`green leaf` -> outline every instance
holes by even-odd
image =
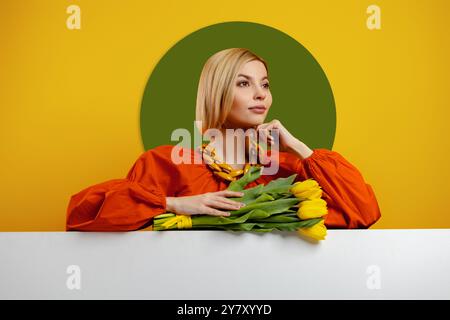
[[[295,231],[300,228],[305,228],[310,227],[314,225],[322,220],[322,218],[317,218],[315,219],[301,220],[297,222],[285,223],[256,223],[257,226],[263,228],[274,228],[278,230],[285,231]]]
[[[231,224],[244,223],[250,219],[262,219],[266,218],[270,216],[270,214],[263,210],[259,209],[254,209],[242,215],[238,216],[238,215],[226,217],[222,216],[198,215],[192,216],[192,223],[193,227],[209,225],[227,225]]]
[[[264,219],[271,216],[270,215],[268,212],[267,212],[261,209],[255,209],[251,211],[250,210],[248,220],[252,219],[253,220],[257,220]]]
[[[294,174],[290,176],[285,178],[278,178],[271,181],[266,185],[264,186],[263,191],[263,192],[267,193],[284,192],[281,190],[289,190],[292,186],[293,182],[298,174]]]
[[[282,231],[295,231],[301,228],[305,228],[310,227],[322,220],[322,218],[315,218],[317,219],[300,220],[302,221],[287,223],[257,223],[251,222],[235,224],[231,224],[227,225],[217,226],[217,229],[237,231],[255,231],[267,229],[267,231],[273,231],[274,229]]]
[[[257,232],[271,232],[275,229],[271,228],[254,228],[250,231]]]
[[[227,225],[219,226],[218,225],[216,229],[226,230],[235,231],[248,231],[252,230],[255,225],[254,223],[241,223],[237,224],[233,224]]]
[[[276,194],[287,195],[292,196],[292,193],[290,193],[290,189],[292,188],[292,185],[285,185],[281,186],[273,187],[269,190],[266,190],[264,187],[262,191],[263,192],[269,193],[274,195]]]
[[[262,222],[267,223],[267,222],[280,223],[297,222],[301,220],[295,215],[296,216],[289,216],[282,214],[276,214],[278,215],[273,215],[269,217],[258,221],[258,222]]]
[[[290,191],[288,192],[270,192],[270,196],[271,195],[276,199],[280,199],[293,197],[292,193]]]
[[[261,209],[271,214],[283,212],[291,208],[291,207],[299,202],[299,200],[295,198],[290,198],[286,199],[282,199],[266,202],[251,203],[237,210],[231,211],[231,215],[239,215],[250,211],[256,209]]]
[[[199,215],[196,215],[192,216],[192,225],[193,227],[207,225],[223,225],[230,224],[241,223],[246,221],[250,215],[250,213],[240,216],[231,216],[227,217],[223,216]]]
[[[262,194],[252,202],[255,203],[268,201],[272,201],[276,199],[270,195],[266,193],[264,193]]]
[[[244,193],[244,196],[242,197],[230,197],[229,199],[247,204],[248,204],[252,202],[261,194],[261,190],[262,190],[264,186],[261,184],[257,185],[257,186],[247,189],[240,191]]]
[[[239,179],[235,181],[232,181],[228,187],[227,190],[236,191],[242,191],[245,187],[246,185],[255,180],[259,178],[261,174],[261,167],[253,166],[251,166],[245,175],[244,175]]]

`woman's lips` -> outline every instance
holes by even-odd
[[[266,110],[266,107],[264,106],[253,106],[255,107],[250,107],[249,110],[255,113],[260,114],[264,114]]]

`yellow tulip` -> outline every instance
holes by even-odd
[[[323,218],[322,220],[311,227],[307,228],[302,228],[298,229],[299,234],[303,235],[316,240],[324,240],[327,234],[327,229],[324,223],[324,222]]]
[[[306,179],[308,180],[300,181],[296,182],[291,189],[292,192],[295,193],[300,192],[313,188],[319,187],[319,184],[313,179]]]
[[[322,192],[321,188],[317,182],[318,181],[316,181],[312,179],[308,179],[301,182],[296,182],[290,190],[298,199],[303,200],[308,200],[321,198],[322,194]]]
[[[322,197],[322,190],[320,189],[313,189],[309,190],[306,190],[300,193],[296,193],[293,195],[297,196],[295,197],[302,201],[304,200],[308,200],[319,199]]]
[[[311,200],[307,200],[300,202],[298,211],[297,212],[298,217],[303,220],[322,217],[328,213],[326,200],[320,199],[313,199]]]

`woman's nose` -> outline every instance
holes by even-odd
[[[266,94],[263,89],[264,88],[261,88],[257,87],[256,90],[255,94],[255,98],[260,99],[265,99],[266,95]]]

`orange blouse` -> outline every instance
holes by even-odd
[[[136,161],[124,179],[113,179],[88,187],[72,196],[67,209],[66,230],[95,231],[125,231],[138,230],[151,226],[153,217],[166,211],[166,197],[197,195],[208,192],[214,192],[226,189],[229,183],[215,176],[205,163],[194,164],[194,150],[184,148],[182,152],[190,152],[191,164],[174,164],[171,160],[172,145],[163,145],[144,152]],[[265,184],[274,179],[297,174],[296,181],[302,181],[309,178],[315,179],[322,188],[323,194],[322,198],[327,202],[328,214],[325,219],[325,223],[328,228],[368,228],[380,218],[380,210],[374,193],[370,185],[366,184],[360,172],[337,152],[324,149],[314,149],[312,155],[302,160],[291,153],[279,152],[279,169],[276,175],[263,175],[245,187],[250,188],[260,184]]]

